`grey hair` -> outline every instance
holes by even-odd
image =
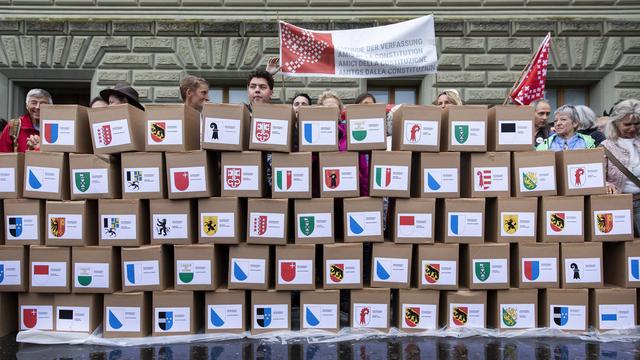
[[[597,116],[593,110],[587,106],[583,105],[576,105],[575,108],[578,114],[579,122],[578,130],[587,130],[595,127]]]
[[[558,108],[555,110],[553,118],[555,120],[556,116],[561,115],[567,115],[572,121],[572,123],[579,123],[580,120],[576,109],[575,106],[571,105],[564,105]]]
[[[50,93],[45,90],[36,88],[32,89],[27,93],[25,101],[28,105],[30,98],[47,98],[49,104],[53,104],[52,97]]]
[[[613,109],[609,117],[609,120],[606,125],[604,133],[607,139],[613,140],[617,139],[620,135],[618,128],[616,123],[624,119],[629,116],[633,119],[640,120],[640,101],[636,99],[627,99],[617,104]]]

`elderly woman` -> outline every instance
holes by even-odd
[[[576,105],[576,111],[578,112],[579,122],[578,132],[587,135],[591,136],[594,140],[597,147],[606,139],[604,135],[598,128],[596,123],[597,121],[597,116],[595,112],[590,108],[584,105]]]
[[[555,133],[550,136],[537,146],[536,150],[541,151],[547,150],[556,151],[582,149],[595,148],[595,142],[593,138],[587,135],[577,132],[579,125],[579,117],[578,112],[574,106],[570,105],[564,105],[557,109],[554,114],[554,125]]]
[[[446,89],[439,94],[436,101],[435,105],[439,106],[443,109],[450,105],[464,105],[457,90],[453,89]]]

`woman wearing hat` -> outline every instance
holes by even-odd
[[[118,83],[111,89],[105,89],[100,92],[100,96],[110,105],[125,104],[129,104],[145,112],[145,109],[139,101],[139,95],[137,91],[129,85],[125,83]]]

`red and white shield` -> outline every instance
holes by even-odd
[[[255,135],[256,139],[260,142],[265,142],[269,140],[270,139],[271,131],[271,123],[266,121],[256,121],[255,126]]]
[[[268,221],[268,217],[264,215],[261,215],[253,217],[253,221],[252,225],[254,232],[258,234],[260,236],[264,235],[266,233]]]
[[[239,187],[242,181],[242,168],[226,168],[225,178],[226,182],[227,185],[232,188],[236,188]]]
[[[112,133],[110,124],[105,124],[107,125],[102,125],[102,126],[98,131],[98,142],[102,143],[104,145],[108,145],[111,143],[112,139]]]

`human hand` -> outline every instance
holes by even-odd
[[[617,194],[618,192],[615,186],[611,184],[607,184],[606,187],[606,193],[609,194]]]
[[[279,57],[272,57],[268,60],[267,64],[266,71],[270,73],[271,75],[275,75],[280,69],[279,62],[280,61]]]
[[[27,146],[29,150],[39,150],[40,146],[41,139],[39,135],[32,135],[28,137],[27,142]]]

